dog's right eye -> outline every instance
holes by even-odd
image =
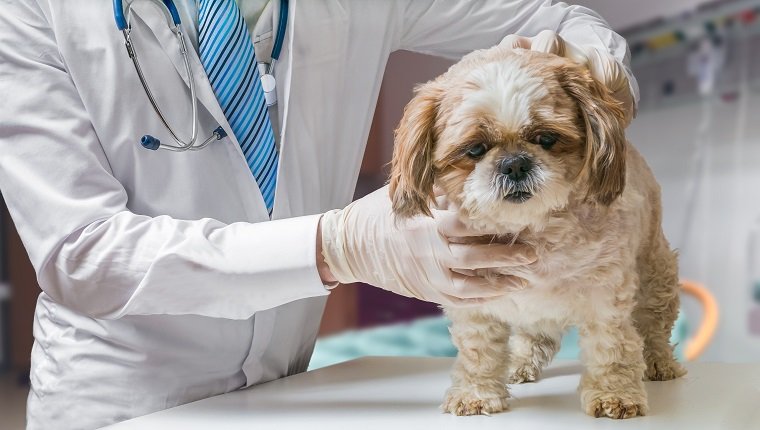
[[[470,148],[467,152],[467,155],[472,158],[476,159],[482,157],[487,152],[488,148],[484,143],[478,143]]]
[[[534,142],[539,145],[547,149],[551,148],[558,140],[557,136],[551,133],[543,133],[536,136]]]

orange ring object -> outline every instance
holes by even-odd
[[[718,306],[714,296],[703,285],[696,282],[685,280],[681,280],[681,288],[684,293],[694,297],[701,304],[703,313],[701,322],[692,338],[687,342],[684,352],[685,358],[690,361],[694,360],[702,354],[711,341],[715,333],[718,324],[719,314]]]

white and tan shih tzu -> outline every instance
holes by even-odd
[[[627,418],[648,413],[644,380],[670,380],[686,373],[675,360],[669,337],[679,309],[677,259],[661,229],[660,189],[643,158],[624,138],[624,113],[607,89],[593,78],[586,67],[556,55],[498,46],[469,54],[440,77],[419,87],[397,130],[391,178],[391,194],[395,212],[400,218],[429,213],[435,186],[460,210],[462,222],[496,240],[532,244],[539,259],[530,265],[486,274],[495,282],[505,274],[525,278],[527,287],[472,308],[445,308],[458,354],[442,408],[456,415],[490,414],[508,409],[508,383],[534,382],[558,350],[562,334],[569,326],[578,326],[584,370],[579,388],[583,411],[594,417]]]

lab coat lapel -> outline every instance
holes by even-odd
[[[334,207],[324,207],[325,203],[333,200],[330,196],[335,190],[330,181],[342,175],[333,171],[329,172],[324,171],[324,159],[334,157],[334,153],[329,150],[341,131],[336,128],[340,115],[333,100],[343,92],[341,87],[346,71],[341,69],[339,60],[346,51],[348,32],[348,17],[339,2],[334,0],[318,2],[291,0],[287,31],[276,73],[278,84],[279,113],[281,120],[281,148],[273,218],[284,218],[318,213]]]
[[[133,31],[146,31],[152,33],[164,53],[171,61],[178,75],[189,88],[189,83],[183,58],[180,52],[180,47],[176,37],[169,28],[161,12],[145,7],[134,6],[133,11],[136,20],[135,24],[140,26]],[[228,137],[233,143],[242,167],[248,169],[246,161],[239,144],[221,108],[201,62],[187,35],[183,34],[188,51],[188,60],[195,84],[196,96],[198,100],[227,133]],[[260,189],[251,174],[252,192],[258,194],[253,197],[263,200]],[[210,130],[200,130],[200,139],[204,139],[210,135]],[[266,208],[262,206],[263,210],[267,217]]]

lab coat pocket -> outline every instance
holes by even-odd
[[[292,24],[293,30],[293,41],[292,45],[293,55],[301,65],[312,66],[333,63],[346,51],[348,31],[348,15],[340,0],[334,0],[323,2],[299,2]]]
[[[30,378],[31,389],[36,396],[43,399],[47,393],[51,392],[54,387],[50,387],[49,383],[55,384],[56,379],[48,377],[53,373],[51,370],[51,359],[45,350],[38,341],[33,344],[31,356],[32,361],[29,378]]]
[[[31,355],[30,380],[31,390],[34,395],[41,400],[48,394],[56,392],[58,385],[61,380],[60,374],[61,370],[48,352],[50,347],[51,339],[59,339],[62,337],[58,330],[57,322],[55,317],[56,311],[56,305],[51,303],[44,303],[41,295],[38,299],[33,328],[34,336],[35,340],[33,344]],[[45,324],[39,319],[47,319],[54,324]],[[40,308],[46,309],[40,313]]]

